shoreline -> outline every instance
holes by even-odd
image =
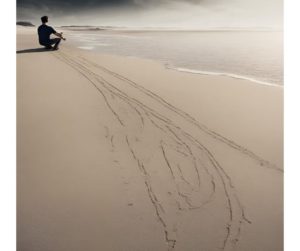
[[[136,35],[130,32],[112,32],[108,31],[98,33],[74,32],[74,43],[83,49],[93,50],[96,53],[109,53],[122,56],[128,56],[128,54],[143,59],[150,59],[159,62],[168,64],[173,68],[177,68],[194,73],[219,74],[246,79],[262,84],[266,84],[283,85],[282,71],[278,68],[281,64],[279,53],[281,48],[277,40],[279,35],[244,35],[249,38],[241,41],[244,45],[233,49],[231,43],[228,41],[232,36],[233,42],[239,39],[244,36],[236,35],[207,35],[203,36],[203,42],[201,42],[201,35],[188,35],[187,37],[199,41],[198,49],[192,42],[191,46],[186,39],[181,38],[180,33],[170,37],[170,42],[175,45],[170,45],[170,50],[166,44],[167,38],[166,34],[162,35],[161,42],[157,41],[159,35],[155,32],[151,35],[142,32]],[[207,52],[203,43],[207,40],[208,44],[212,38],[224,39],[225,46],[216,42],[207,47]],[[269,50],[264,44],[270,42],[270,36],[275,39],[274,43],[278,46],[277,53],[271,45]],[[258,43],[263,44],[260,46],[250,45],[246,42],[252,39]],[[114,38],[128,48],[128,52],[114,42]],[[162,49],[162,54],[151,52],[152,48]],[[97,41],[107,42],[109,46],[98,45]],[[256,59],[256,51],[260,52],[261,50],[266,52],[258,54]],[[265,36],[266,43],[257,38],[262,38]],[[216,54],[214,48],[221,51]],[[135,43],[138,47],[135,51]],[[250,52],[247,57],[247,50]],[[222,60],[227,62],[222,64]],[[122,38],[123,34],[126,37]],[[210,53],[210,57],[207,53]]]
[[[253,77],[224,72],[220,72],[206,71],[187,68],[185,68],[174,66],[169,63],[158,60],[160,59],[155,59],[138,56],[129,56],[110,53],[112,54],[100,52],[96,50],[92,50],[96,47],[93,46],[83,45],[81,46],[73,46],[84,51],[92,51],[100,55],[115,56],[117,57],[134,58],[142,60],[152,61],[156,63],[164,65],[167,70],[172,70],[186,73],[203,75],[220,76],[249,81],[249,82],[262,85],[279,88],[283,88],[284,90],[284,85],[282,84],[277,84],[260,80]]]
[[[253,83],[279,88],[284,88],[284,85],[276,84],[259,80],[251,77],[240,75],[235,74],[231,73],[219,72],[214,72],[197,70],[186,68],[176,67],[172,67],[166,66],[167,69],[194,74],[210,75],[215,76],[222,76],[238,79],[249,81]]]
[[[284,79],[280,84],[272,82],[261,80],[257,77],[253,76],[248,76],[237,74],[230,72],[225,72],[211,71],[201,70],[176,66],[171,63],[162,61],[162,60],[140,56],[129,56],[118,54],[102,52],[94,50],[95,46],[87,44],[76,45],[74,44],[70,46],[85,51],[92,51],[100,55],[107,55],[123,57],[134,58],[143,60],[147,60],[159,63],[165,65],[166,69],[189,73],[193,74],[197,74],[217,76],[222,76],[239,79],[249,81],[253,83],[269,86],[280,88],[284,88]],[[27,31],[31,34],[35,33],[36,27],[23,27],[17,26],[17,30],[22,30],[22,32]],[[108,30],[106,31],[113,32],[129,32],[132,30]],[[62,29],[69,33],[73,31],[65,27],[56,27]],[[267,32],[264,30],[256,30],[252,32]],[[223,30],[212,30],[212,32],[220,32]],[[269,30],[268,32],[282,32],[280,31],[273,31]],[[252,30],[242,30],[244,32],[248,32]],[[153,30],[145,30],[145,32],[150,32]],[[239,32],[239,30],[231,30],[234,32]],[[165,32],[165,30],[161,30],[161,32]],[[137,30],[143,32],[144,30]],[[190,30],[185,32],[191,32]],[[102,44],[101,42],[96,44]],[[105,43],[103,46],[107,46]],[[90,31],[88,30],[82,30],[85,31]],[[100,31],[105,31],[104,29]],[[157,32],[159,31],[154,31]]]

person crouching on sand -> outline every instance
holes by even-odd
[[[58,46],[61,41],[61,39],[66,40],[62,35],[62,33],[57,33],[51,26],[47,26],[46,23],[48,22],[48,18],[47,16],[43,16],[42,18],[41,16],[42,25],[39,26],[38,29],[39,43],[44,46],[47,48],[45,49],[50,49],[57,50],[58,48]],[[50,35],[53,34],[57,36],[59,38],[56,38],[50,39]],[[52,47],[53,43],[55,45]]]

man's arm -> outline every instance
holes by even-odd
[[[55,35],[60,38],[64,40],[66,40],[62,35],[63,33],[62,32],[60,33],[55,32],[54,35]]]

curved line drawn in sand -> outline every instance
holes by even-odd
[[[190,211],[200,210],[217,199],[224,201],[224,210],[227,216],[226,223],[223,227],[224,237],[218,249],[227,251],[233,250],[240,238],[242,223],[251,224],[250,220],[246,217],[244,208],[239,198],[236,190],[230,178],[213,154],[199,139],[189,133],[169,118],[143,103],[143,100],[138,100],[119,88],[103,76],[92,71],[90,68],[94,67],[106,74],[125,84],[129,84],[137,90],[163,106],[171,112],[175,113],[205,133],[255,160],[263,166],[281,172],[282,170],[245,148],[209,129],[198,122],[188,114],[176,108],[160,97],[134,82],[120,75],[94,63],[80,56],[75,58],[63,52],[59,52],[53,55],[70,66],[85,78],[99,93],[103,98],[108,108],[123,131],[124,136],[121,140],[127,146],[127,150],[132,159],[136,164],[145,185],[145,189],[153,208],[166,242],[168,251],[175,250],[178,242],[178,223],[177,216],[179,212],[183,214]],[[157,170],[153,164],[155,159],[159,159],[161,164],[159,171],[163,172],[169,177],[170,183],[164,184],[158,180]],[[121,112],[121,108],[126,110],[135,117],[133,129],[133,121]],[[143,135],[151,133],[153,137],[150,142],[142,142]],[[110,136],[111,144],[116,147],[116,136]],[[147,149],[146,153],[140,149]]]
[[[156,94],[152,92],[144,87],[125,77],[106,68],[102,66],[100,66],[93,62],[83,57],[78,57],[91,65],[104,71],[114,76],[115,77],[120,79],[133,86],[163,105],[167,107],[172,111],[178,114],[183,117],[188,121],[196,126],[201,130],[205,132],[214,138],[239,151],[255,160],[259,162],[261,166],[263,166],[282,172],[283,170],[267,160],[264,159],[256,154],[250,150],[223,136],[216,132],[210,129],[205,125],[200,123],[189,114],[177,108]]]

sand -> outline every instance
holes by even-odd
[[[222,76],[213,76],[185,73],[167,69],[160,63],[142,59],[98,54],[72,47],[66,41],[58,51],[40,51],[33,28],[17,28],[17,131],[17,231],[18,251],[119,250],[123,251],[166,250],[193,250],[214,251],[218,250],[267,251],[283,250],[283,88],[261,85],[248,81]]]

